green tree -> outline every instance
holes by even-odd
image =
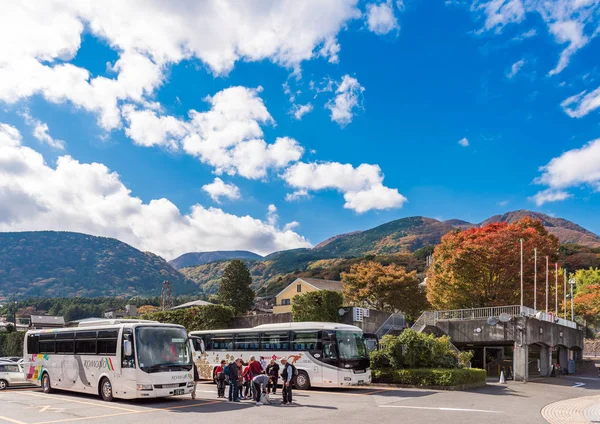
[[[219,287],[218,296],[219,303],[233,307],[236,314],[239,315],[246,313],[251,307],[254,300],[255,294],[251,286],[252,280],[249,270],[243,261],[236,259],[230,262],[225,269],[224,274]]]
[[[147,313],[142,315],[142,319],[154,320],[163,323],[169,323],[182,325],[189,331],[209,330],[231,328],[235,315],[234,310],[231,306],[217,305],[206,305],[202,306],[180,309]]]
[[[338,311],[342,307],[343,301],[342,293],[326,290],[309,292],[303,294],[297,295],[293,298],[292,307],[293,320],[300,322],[305,321],[332,322],[338,322],[340,318]]]

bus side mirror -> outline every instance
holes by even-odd
[[[124,350],[124,356],[129,357],[133,355],[133,351],[132,342],[129,340],[124,340],[123,344]]]

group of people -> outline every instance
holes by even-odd
[[[292,379],[296,372],[294,365],[288,362],[286,358],[281,359],[281,368],[273,358],[268,364],[262,356],[259,361],[252,355],[246,364],[241,357],[228,364],[224,359],[215,370],[214,378],[217,384],[218,398],[225,398],[225,387],[229,385],[228,401],[237,402],[248,399],[253,399],[257,405],[264,405],[263,399],[268,399],[267,393],[276,394],[279,378],[282,378],[282,390],[283,400],[282,405],[292,405]],[[191,396],[195,398],[195,391]]]

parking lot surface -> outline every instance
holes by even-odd
[[[251,400],[233,404],[216,398],[216,387],[211,384],[198,385],[196,401],[188,396],[107,403],[94,396],[63,392],[44,394],[39,388],[10,389],[0,392],[0,423],[34,424],[99,422],[104,423],[139,423],[151,421],[155,424],[202,420],[226,423],[238,421],[246,424],[284,421],[288,422],[339,423],[349,424],[354,422],[381,423],[395,422],[416,423],[546,423],[540,411],[548,405],[567,399],[600,395],[600,379],[588,378],[565,377],[557,379],[541,379],[527,383],[489,384],[485,387],[464,391],[440,391],[371,386],[359,389],[294,391],[294,406],[281,406],[279,395],[271,397],[272,405],[256,406]]]

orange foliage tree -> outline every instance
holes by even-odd
[[[549,256],[551,264],[556,260],[559,241],[554,235],[548,233],[540,221],[526,217],[514,223],[493,223],[483,227],[448,233],[442,239],[440,244],[435,247],[432,264],[427,271],[427,298],[435,309],[456,309],[520,304],[520,239],[524,239],[524,305],[533,307],[534,288],[534,248],[538,248],[538,289],[537,304],[538,310],[545,306],[545,256]],[[552,285],[554,280],[553,265],[549,280]]]
[[[407,272],[405,267],[393,264],[385,266],[378,262],[366,261],[352,266],[349,272],[340,274],[343,285],[343,293],[346,301],[356,305],[368,307],[383,311],[394,312],[400,311],[405,312],[410,319],[415,319],[426,306],[424,289],[419,286],[420,282],[416,275],[416,271]]]

